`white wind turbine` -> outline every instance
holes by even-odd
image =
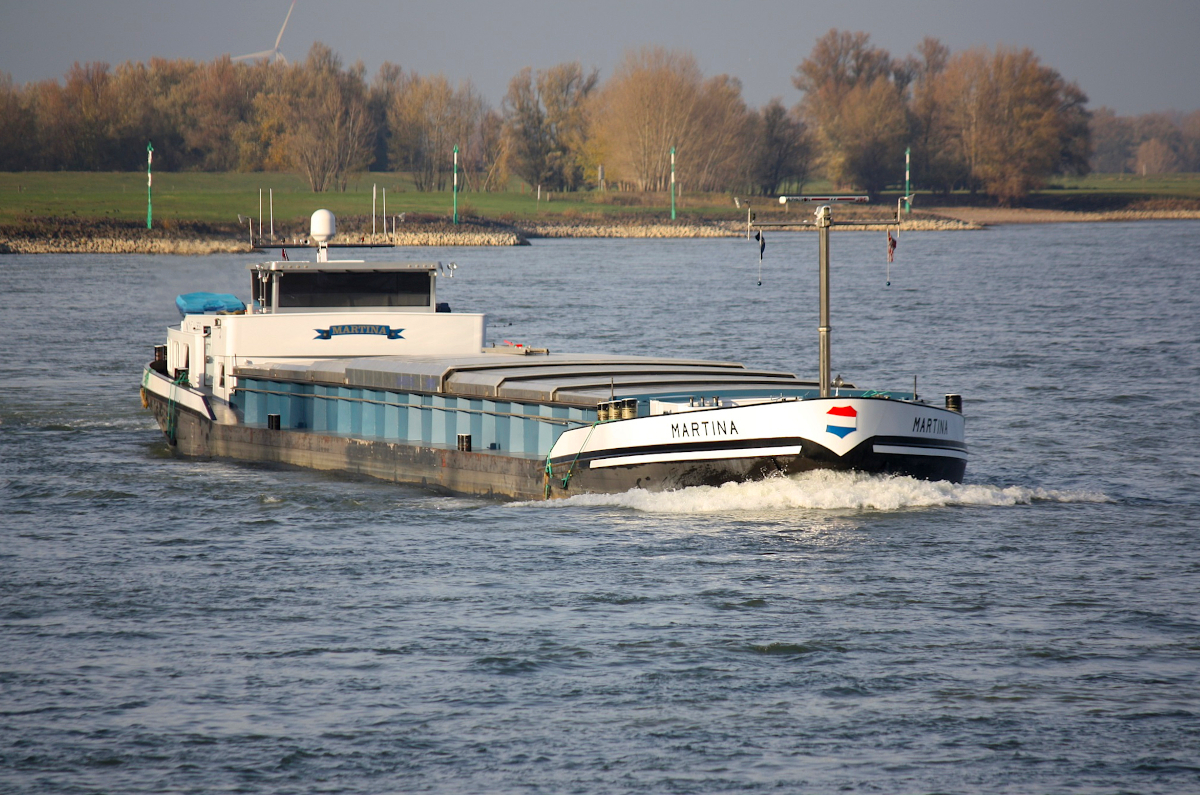
[[[280,51],[280,43],[285,30],[295,5],[296,0],[292,0],[292,2],[282,27],[279,32],[273,49],[235,57],[230,60],[235,61],[265,59],[286,64],[287,60]]]

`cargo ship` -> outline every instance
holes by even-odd
[[[823,293],[820,379],[813,381],[736,362],[556,352],[520,344],[485,345],[486,316],[453,311],[438,299],[437,280],[454,274],[453,266],[435,262],[330,261],[327,243],[336,226],[332,215],[320,210],[312,216],[316,261],[277,260],[251,264],[248,303],[231,294],[184,294],[175,301],[182,317],[142,371],[142,398],[176,453],[342,472],[459,494],[530,500],[633,489],[664,490],[766,478],[826,467],[961,482],[968,462],[960,397],[947,394],[944,405],[928,404],[914,392],[876,391],[829,378],[827,309]]]

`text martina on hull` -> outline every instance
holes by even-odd
[[[710,421],[706,420],[671,424],[671,438],[696,438],[703,437],[740,435],[734,421]]]
[[[949,430],[948,423],[945,419],[930,417],[918,417],[913,420],[912,433],[926,433],[940,435],[948,435]]]

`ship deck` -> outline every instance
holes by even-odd
[[[269,381],[334,385],[346,388],[411,392],[586,407],[592,407],[611,398],[672,399],[713,396],[811,397],[818,383],[802,380],[790,373],[750,368],[734,362],[588,354],[539,354],[521,355],[482,353],[476,357],[408,356],[331,359],[310,363],[275,363],[239,366],[235,373],[241,378]]]

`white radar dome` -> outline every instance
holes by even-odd
[[[336,222],[334,214],[330,211],[325,209],[319,209],[312,214],[310,222],[310,235],[313,240],[319,243],[325,243],[332,239],[336,232]]]

